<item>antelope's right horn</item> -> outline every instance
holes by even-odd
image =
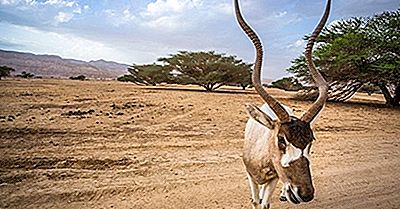
[[[319,95],[317,99],[311,107],[302,115],[301,120],[305,122],[310,123],[318,114],[322,109],[326,102],[328,95],[328,91],[329,87],[327,83],[321,74],[317,69],[312,59],[312,50],[317,37],[320,33],[326,23],[329,16],[331,4],[331,0],[328,0],[326,6],[325,11],[319,23],[310,37],[307,44],[305,52],[305,57],[308,68],[313,79],[315,83],[318,87]]]

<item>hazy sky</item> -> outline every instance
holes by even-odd
[[[104,59],[130,64],[142,64],[154,62],[157,58],[167,56],[181,50],[195,51],[204,50],[211,50],[231,55],[235,55],[249,63],[253,62],[254,56],[254,51],[250,42],[237,26],[233,13],[232,0],[0,0],[0,49],[12,50],[45,54],[53,54],[68,58],[87,60]],[[311,32],[318,21],[325,5],[325,0],[241,0],[242,8],[245,17],[261,37],[266,51],[263,75],[267,78],[278,78],[286,75],[285,69],[290,66],[290,61],[302,53],[305,44],[302,40],[303,36]],[[387,10],[396,10],[399,6],[399,0],[333,0],[332,12],[329,22],[356,16],[367,16]]]

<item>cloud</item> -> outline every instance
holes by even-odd
[[[78,3],[74,1],[57,0],[48,0],[41,4],[46,5],[50,5],[62,7],[71,7],[78,6]]]
[[[78,14],[82,14],[82,9],[79,7],[78,7],[74,9],[73,12],[73,13]]]
[[[45,2],[41,3],[44,7],[45,6],[55,7],[55,10],[58,11],[56,16],[54,18],[56,22],[56,24],[61,23],[65,23],[71,21],[74,16],[74,14],[82,14],[82,9],[80,5],[76,1],[58,0],[46,0]],[[47,10],[51,11],[50,9]]]
[[[53,18],[55,19],[57,23],[64,23],[68,22],[72,19],[74,15],[70,13],[61,12],[57,12],[59,13]]]
[[[178,30],[184,28],[185,28],[189,25],[182,21],[179,20],[181,19],[177,16],[172,15],[170,16],[163,16],[149,21],[145,23],[145,26],[147,26],[155,30],[162,31],[170,32]]]
[[[0,26],[2,29],[0,32],[0,45],[13,50],[28,51],[40,54],[56,54],[66,58],[82,59],[87,61],[95,59],[107,58],[112,60],[130,63],[128,56],[121,54],[121,52],[103,43],[79,37],[73,34],[42,31],[31,27],[13,25],[8,23],[0,22]],[[9,46],[14,45],[13,47],[8,47],[4,46],[4,43]]]
[[[214,6],[216,12],[221,14],[228,15],[232,15],[233,13],[233,7],[231,3],[220,3]]]
[[[370,16],[374,14],[389,10],[396,10],[400,5],[398,0],[354,0],[350,1],[346,0],[337,0],[339,1],[333,4],[337,6],[333,8],[334,13],[342,18],[348,18],[356,16]]]
[[[0,9],[0,20],[10,22],[19,25],[24,25],[36,27],[44,29],[45,28],[55,27],[59,27],[61,23],[66,23],[71,21],[75,15],[84,15],[82,14],[88,10],[83,10],[81,6],[79,5],[78,0],[33,0],[1,0]]]
[[[195,7],[198,7],[202,5],[203,1],[201,0],[156,0],[156,2],[152,2],[147,5],[146,11],[141,15],[153,17],[158,17],[171,14],[172,13],[182,13],[191,9]]]
[[[14,6],[18,5],[18,7],[22,10],[24,10],[28,8],[29,7],[37,5],[37,1],[35,0],[0,0],[0,5],[9,6]]]
[[[209,23],[219,22],[225,20],[225,18],[233,15],[233,8],[231,2],[226,0],[222,2],[209,0],[157,0],[147,4],[144,11],[139,12],[140,16],[140,25],[154,31],[161,31],[165,33],[174,34],[194,32],[194,31],[198,32],[200,28],[207,29],[202,27]]]
[[[15,48],[24,46],[18,43],[14,43],[7,40],[3,40],[3,38],[0,38],[0,47],[3,48]]]
[[[10,5],[15,4],[16,0],[0,0],[0,4],[3,5]]]
[[[131,23],[135,23],[136,19],[137,21],[136,17],[129,8],[121,11],[114,10],[112,9],[108,9],[103,12],[107,18],[108,22],[109,22],[114,26],[119,27],[123,25],[126,25]]]
[[[135,15],[133,15],[131,11],[129,10],[131,9],[126,9],[121,13],[123,14],[123,18],[127,21],[133,20],[135,19]]]
[[[302,39],[298,40],[295,41],[295,42],[288,45],[287,47],[288,49],[292,49],[296,50],[303,49],[305,45],[306,41]]]
[[[146,5],[145,10],[140,12],[141,24],[144,28],[148,27],[152,30],[157,31],[161,31],[169,33],[177,33],[191,30],[191,27],[193,27],[201,21],[206,21],[208,15],[203,13],[207,11],[209,13],[213,13],[208,10],[210,5],[214,6],[221,3],[216,3],[212,1],[206,0],[156,0],[155,2],[151,2]]]
[[[274,14],[274,17],[279,18],[284,16],[287,15],[287,11],[282,11],[284,12],[279,12]]]

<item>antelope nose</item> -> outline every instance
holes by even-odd
[[[303,196],[304,195],[301,195],[301,199],[305,202],[309,202],[309,201],[313,200],[314,196],[314,194],[312,193],[308,194]]]

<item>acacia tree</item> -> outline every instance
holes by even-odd
[[[363,84],[370,84],[379,86],[386,99],[387,104],[395,106],[399,106],[400,94],[400,44],[398,36],[400,33],[400,12],[398,10],[393,12],[387,12],[367,18],[353,18],[348,20],[340,21],[324,29],[317,41],[318,45],[315,51],[315,62],[324,76],[330,84],[329,99],[332,100],[343,101],[350,98]],[[287,70],[302,80],[310,83],[311,79],[304,61],[304,57],[302,56],[292,61],[293,65]]]
[[[384,12],[383,14],[376,16],[368,23],[368,27],[371,28],[368,37],[375,46],[373,50],[377,57],[374,68],[375,67],[379,73],[379,75],[376,84],[379,86],[386,99],[387,103],[393,106],[400,106],[400,40],[399,36],[400,32],[400,8],[396,12]]]
[[[223,85],[232,84],[238,84],[245,88],[249,83],[249,78],[251,74],[251,65],[245,63],[241,60],[237,60],[235,56],[227,56],[223,54],[218,54],[212,51],[208,52],[193,52],[181,51],[176,54],[166,58],[160,58],[157,60],[165,63],[164,67],[170,71],[176,71],[173,81],[182,84],[193,84],[201,86],[208,91],[213,91]]]
[[[133,65],[128,68],[128,70],[129,74],[127,75],[122,76],[117,79],[120,81],[126,81],[133,82],[137,84],[154,85],[165,82],[167,82],[167,83],[171,81],[171,77],[170,70],[160,65],[154,64],[149,64],[147,65]]]
[[[271,83],[271,86],[277,88],[282,89],[288,91],[297,91],[303,88],[302,84],[295,78],[293,77],[284,77],[284,78],[277,80]]]
[[[15,71],[14,69],[6,66],[0,66],[0,79],[1,81],[2,77],[5,77],[10,76],[11,72]]]
[[[17,77],[26,78],[27,79],[35,77],[35,75],[31,73],[24,71],[22,71],[21,74],[16,75]]]

